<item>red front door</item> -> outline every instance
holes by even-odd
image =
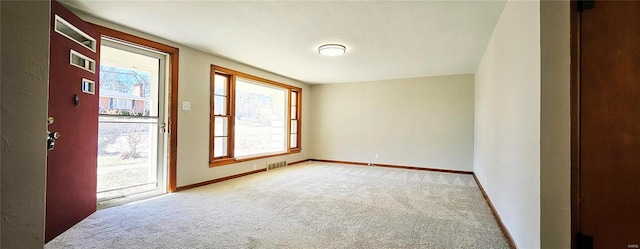
[[[98,69],[100,35],[93,27],[83,21],[56,1],[51,2],[50,62],[48,114],[50,118],[49,131],[60,135],[48,152],[47,163],[46,218],[45,242],[49,241],[89,215],[96,211],[97,141],[99,88]]]

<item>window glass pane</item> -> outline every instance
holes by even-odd
[[[227,106],[226,108],[227,102],[227,97],[225,97],[214,95],[214,115],[227,115]]]
[[[298,124],[297,120],[291,120],[291,133],[297,133],[297,122]]]
[[[285,89],[267,85],[241,78],[237,78],[235,92],[236,96],[235,109],[235,136],[234,155],[238,157],[271,153],[278,152],[285,152],[286,142],[286,124],[287,90]]]
[[[228,118],[226,117],[215,117],[214,124],[214,136],[227,136],[228,124]]]
[[[214,81],[214,94],[218,95],[222,95],[226,96],[227,94],[226,88],[228,85],[228,79],[226,76],[218,75],[220,74],[215,74]]]
[[[158,79],[160,64],[159,59],[106,46],[101,46],[100,81],[99,114],[106,114],[128,116],[158,116],[158,104],[159,98]]]
[[[157,124],[143,123],[127,123],[125,119],[119,118],[111,120],[101,120],[98,124],[98,137],[97,198],[102,199],[111,198],[117,196],[133,194],[155,189],[157,188],[157,155],[155,150],[157,143],[158,135]]]
[[[290,148],[296,148],[297,146],[297,134],[291,134],[290,141]]]
[[[214,140],[214,157],[219,157],[226,156],[227,154],[227,137],[215,137]]]
[[[295,106],[291,106],[291,119],[295,119],[299,118],[297,116],[297,107]]]

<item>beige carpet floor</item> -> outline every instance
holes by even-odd
[[[471,175],[375,167],[369,167],[313,162],[308,162],[163,196],[140,202],[99,210],[47,244],[45,248],[280,248],[510,248]]]

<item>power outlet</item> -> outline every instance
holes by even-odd
[[[253,169],[256,170],[257,168],[256,164],[253,164]]]
[[[376,153],[375,155],[375,159],[379,159],[379,153]]]

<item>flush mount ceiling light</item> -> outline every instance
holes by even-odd
[[[320,46],[318,49],[319,54],[325,56],[336,56],[343,55],[346,51],[346,47],[342,45],[336,44],[327,44]]]

